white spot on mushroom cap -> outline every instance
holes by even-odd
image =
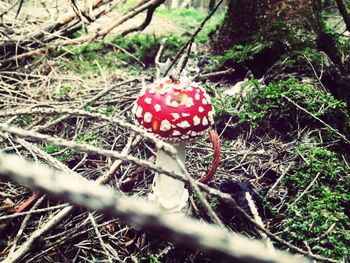
[[[144,115],[144,119],[145,123],[150,123],[152,119],[152,114],[150,112],[146,112]]]
[[[174,101],[171,102],[169,106],[177,108],[179,105],[179,103],[174,100]]]
[[[145,103],[150,105],[152,102],[152,98],[148,97],[144,99]]]
[[[182,134],[181,139],[185,140],[189,138],[189,135],[183,135]]]
[[[155,94],[156,90],[153,86],[152,88],[149,89],[149,94]]]
[[[175,119],[173,120],[178,120],[180,117],[181,116],[177,113],[171,113],[171,116]]]
[[[183,121],[180,123],[176,125],[179,127],[185,129],[190,127],[191,126],[188,121]]]
[[[186,103],[186,107],[189,108],[193,106],[194,104],[193,100],[190,96],[188,99],[187,97]]]
[[[143,111],[141,107],[139,106],[138,105],[135,113],[135,115],[136,117],[141,118],[142,116],[142,111]]]
[[[200,95],[201,94],[197,93],[195,95],[195,100],[200,100]]]
[[[172,102],[171,101],[172,97],[169,95],[167,96],[166,96],[165,100],[165,104],[168,105]]]
[[[201,114],[204,110],[205,109],[201,106],[199,106],[198,110]]]
[[[177,130],[173,130],[172,135],[173,136],[180,136],[182,133],[181,132]]]
[[[171,107],[175,107],[175,108],[179,106],[178,102],[174,101],[176,100],[171,101],[172,99],[172,98],[170,95],[165,98],[165,103],[166,105]]]
[[[195,115],[193,119],[194,126],[198,126],[199,125],[201,121],[199,117],[196,115]]]
[[[184,117],[187,117],[191,115],[188,113],[182,113],[183,118]]]
[[[202,100],[202,104],[205,105],[208,103],[206,99],[204,97]]]
[[[207,126],[208,125],[208,121],[207,117],[203,117],[202,122],[203,126]]]
[[[160,125],[160,131],[164,131],[165,132],[171,129],[171,125],[169,121],[165,119],[164,121],[163,119]]]
[[[155,103],[154,108],[156,111],[157,112],[161,111],[161,108],[160,104],[156,104]]]

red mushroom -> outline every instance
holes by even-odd
[[[173,144],[177,150],[179,159],[185,162],[185,143],[196,140],[200,136],[214,123],[214,110],[209,97],[205,90],[196,83],[185,79],[174,81],[168,78],[163,78],[143,89],[136,102],[133,111],[135,122],[159,137]],[[153,186],[153,192],[150,196],[150,199],[155,201],[168,210],[177,211],[182,209],[186,206],[188,198],[188,191],[184,187],[184,183],[163,174],[156,174]],[[175,160],[163,151],[158,149],[156,164],[162,167],[166,167],[170,170],[180,172],[180,168]]]

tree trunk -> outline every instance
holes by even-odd
[[[264,76],[265,82],[285,78],[288,74],[302,77],[317,78],[322,75],[322,82],[334,96],[350,103],[350,70],[346,61],[342,61],[335,38],[323,30],[322,22],[320,16],[324,2],[320,0],[236,0],[228,2],[228,7],[226,16],[222,24],[211,37],[211,49],[214,54],[219,55],[225,54],[224,58],[226,59],[218,70],[222,70],[231,67],[235,68],[235,72],[229,78],[241,80],[250,70],[257,79]],[[327,63],[322,59],[310,62],[304,57],[310,51],[321,56],[326,54],[331,63]],[[294,64],[288,68],[287,73],[282,61],[287,58]],[[232,59],[228,54],[235,54]],[[229,53],[225,52],[228,50],[233,50]]]
[[[282,22],[291,25],[295,25],[299,22],[309,30],[318,31],[320,27],[318,18],[319,8],[312,0],[258,0],[254,1],[246,0],[237,0],[235,1],[229,1],[227,15],[223,23],[217,32],[212,42],[212,50],[217,54],[221,54],[226,50],[235,45],[249,43],[254,35],[259,34],[263,35],[271,30],[275,30],[276,25]]]

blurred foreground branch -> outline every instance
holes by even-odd
[[[200,248],[205,251],[217,253],[237,262],[308,262],[305,258],[293,256],[280,251],[272,252],[267,251],[266,246],[260,241],[253,241],[240,235],[227,232],[212,225],[199,222],[181,215],[174,215],[165,213],[155,206],[141,199],[124,197],[109,188],[87,180],[83,178],[75,177],[70,175],[39,164],[35,164],[21,159],[21,158],[0,153],[0,175],[6,177],[10,178],[31,187],[48,193],[54,196],[82,206],[91,210],[95,210],[109,216],[117,216],[127,221],[138,225],[143,228],[156,231],[166,238],[191,247],[196,249]]]

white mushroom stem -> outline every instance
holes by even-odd
[[[149,195],[149,199],[155,202],[160,206],[171,212],[178,212],[184,209],[187,205],[189,195],[188,191],[185,187],[184,182],[178,180],[168,176],[164,174],[157,173],[154,178],[152,193]],[[174,158],[170,156],[162,150],[158,149],[157,151],[156,164],[167,170],[181,173],[181,169],[179,165]],[[185,163],[185,143],[181,143],[173,146],[177,149],[177,156],[181,161],[181,162]]]

